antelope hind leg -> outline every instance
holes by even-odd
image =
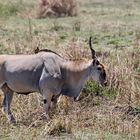
[[[3,111],[6,115],[9,121],[10,122],[14,124],[16,123],[16,121],[10,109],[10,106],[12,101],[13,95],[13,91],[6,85],[5,85],[0,89],[3,91],[4,95],[3,104],[2,102]]]

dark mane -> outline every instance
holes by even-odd
[[[51,50],[47,49],[41,49],[41,50],[37,47],[34,52],[36,54],[40,52],[50,52],[55,54],[61,57],[62,57],[62,56],[55,52]]]

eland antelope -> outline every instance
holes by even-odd
[[[103,65],[97,60],[96,53],[92,47],[91,36],[89,40],[89,45],[91,52],[92,56],[92,60],[80,60],[74,61],[66,60],[56,53],[52,51],[46,49],[42,50],[36,50],[35,54],[27,55],[0,55],[0,87],[4,94],[3,104],[3,110],[7,115],[10,122],[15,123],[16,121],[10,109],[10,105],[12,101],[13,95],[14,92],[27,95],[33,92],[37,92],[42,94],[44,101],[45,111],[47,116],[49,117],[48,113],[49,111],[51,102],[56,103],[58,98],[61,94],[71,97],[75,99],[80,95],[80,93],[84,86],[86,81],[91,77],[92,78],[103,86],[106,85],[106,72]]]

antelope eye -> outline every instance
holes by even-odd
[[[101,67],[97,67],[97,70],[101,71]]]
[[[98,60],[94,59],[93,61],[93,65],[99,65],[100,64]]]

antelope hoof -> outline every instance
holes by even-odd
[[[47,113],[45,116],[46,117],[46,121],[49,122],[50,121],[50,117]]]
[[[74,97],[74,101],[76,102],[80,100],[80,99],[79,95],[78,97]]]
[[[11,114],[7,116],[9,117],[8,118],[9,122],[13,124],[14,125],[16,125],[16,120],[12,114]]]
[[[50,120],[50,118],[48,114],[43,114],[42,117],[42,119],[46,120],[48,123]]]

